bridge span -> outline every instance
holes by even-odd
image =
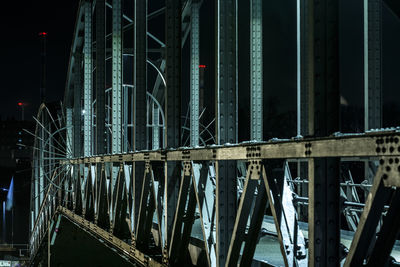
[[[382,0],[364,0],[364,128],[362,133],[340,134],[341,92],[339,86],[339,0],[294,1],[290,4],[296,12],[292,30],[296,34],[296,84],[292,93],[279,101],[295,104],[282,129],[271,129],[270,108],[274,103],[266,100],[271,88],[265,75],[268,63],[265,53],[270,40],[265,33],[268,2],[260,0],[81,0],[78,9],[64,97],[61,104],[43,103],[37,113],[32,176],[30,246],[32,266],[259,266],[390,266],[400,259],[398,240],[400,193],[400,128],[382,129],[381,46]],[[388,1],[384,6],[390,9],[392,2]]]

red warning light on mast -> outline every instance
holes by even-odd
[[[202,69],[206,68],[206,65],[199,65],[199,68],[204,68]]]
[[[39,35],[40,36],[44,37],[47,36],[47,32],[40,32]]]
[[[19,102],[18,101],[18,106],[23,106],[24,104],[25,103]]]

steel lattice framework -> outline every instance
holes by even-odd
[[[297,138],[264,140],[263,125],[268,123],[263,116],[264,93],[268,86],[263,80],[263,28],[264,0],[252,0],[248,2],[250,82],[246,89],[250,98],[250,119],[246,125],[239,125],[238,117],[240,96],[238,65],[238,0],[164,0],[87,0],[80,2],[75,29],[63,106],[57,107],[42,104],[38,113],[33,165],[31,213],[31,257],[34,265],[46,239],[50,250],[50,238],[56,239],[60,217],[66,218],[97,238],[103,240],[131,262],[147,266],[249,266],[259,261],[267,261],[272,246],[260,246],[266,233],[275,241],[281,263],[286,266],[337,266],[342,263],[346,266],[382,266],[387,263],[399,230],[400,136],[398,129],[369,130],[381,127],[381,0],[364,0],[365,120],[365,133],[340,135],[339,50],[339,0],[297,0]],[[204,84],[204,67],[201,63],[202,18],[211,8],[214,14],[212,38],[214,45],[213,87],[207,89]],[[351,179],[343,181],[341,164],[346,161],[365,162],[365,184],[357,184]],[[342,214],[353,237],[348,250],[344,249]],[[239,143],[238,134],[239,127],[248,127],[251,141]],[[297,166],[298,178],[292,178],[292,162]],[[365,198],[354,188],[364,188]],[[263,260],[256,259],[261,252],[265,253]],[[187,80],[183,73],[186,67],[189,74]]]

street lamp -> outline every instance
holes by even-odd
[[[26,104],[22,102],[19,102],[17,103],[19,107],[21,107],[22,121],[24,121],[24,107]]]

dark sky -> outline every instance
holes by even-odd
[[[17,105],[19,101],[27,103],[25,110],[25,118],[30,119],[36,114],[39,103],[40,71],[40,43],[38,35],[40,31],[48,31],[47,46],[47,101],[61,100],[63,96],[71,43],[78,4],[78,0],[58,1],[43,0],[41,1],[9,1],[0,8],[0,46],[1,50],[0,65],[0,119],[13,118],[21,119],[21,111]],[[272,49],[267,62],[274,66],[267,74],[266,80],[272,87],[276,83],[280,89],[272,92],[282,92],[282,83],[287,92],[295,90],[295,38],[294,1],[290,4],[286,3],[269,5],[266,19],[273,27],[269,28],[268,33],[275,32],[277,38],[273,39],[266,38],[266,45]],[[362,68],[362,0],[347,1],[341,0],[341,27],[342,35],[341,52],[346,61],[342,61],[341,68],[342,90],[345,97],[350,103],[357,106],[361,106],[363,81]],[[398,33],[400,29],[399,19],[386,8],[383,8],[383,85],[385,102],[400,98],[400,91],[397,87],[400,81],[398,62],[400,55],[399,49],[400,41]],[[286,58],[287,64],[282,64],[282,57]],[[282,74],[290,74],[289,78]],[[273,82],[268,76],[274,77]]]
[[[40,0],[42,1],[6,1],[7,4],[3,3],[0,9],[0,46],[1,50],[0,65],[0,115],[2,120],[13,117],[21,119],[21,111],[17,105],[20,101],[26,103],[25,114],[25,119],[31,119],[33,114],[36,114],[39,105],[40,71],[40,44],[38,33],[42,31],[48,32],[47,49],[47,100],[51,101],[61,99],[64,91],[71,42],[78,4],[78,0],[58,1]]]

